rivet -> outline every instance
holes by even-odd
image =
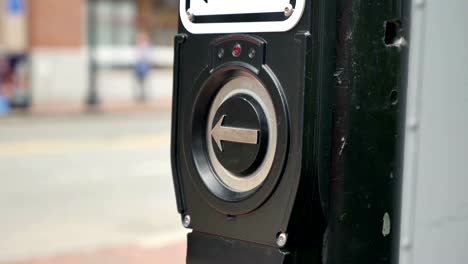
[[[190,215],[185,215],[183,218],[182,223],[185,228],[189,228],[191,223],[191,219]]]
[[[287,239],[287,234],[285,233],[281,233],[277,236],[276,243],[279,247],[284,247],[286,245]]]

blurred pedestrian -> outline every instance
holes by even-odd
[[[136,40],[136,54],[137,56],[135,66],[135,74],[137,81],[137,86],[136,96],[137,100],[142,101],[146,101],[146,80],[149,73],[151,69],[150,61],[151,49],[149,39],[147,33],[138,33]]]
[[[9,99],[11,92],[11,70],[9,66],[8,61],[5,55],[4,54],[0,54],[0,116],[6,115],[9,112],[10,108]]]
[[[0,117],[8,114],[10,110],[10,105],[8,100],[4,97],[0,95]]]

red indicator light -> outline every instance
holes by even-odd
[[[241,53],[242,47],[241,49],[241,45],[237,43],[237,44],[234,45],[232,51],[232,55],[235,57],[239,57]]]

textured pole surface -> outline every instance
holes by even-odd
[[[324,263],[330,264],[353,263],[365,264],[386,263],[397,263],[398,259],[396,246],[399,238],[399,206],[401,187],[401,178],[400,167],[402,136],[400,127],[403,122],[405,83],[408,19],[405,14],[407,10],[400,0],[354,1],[337,1],[337,57],[335,77],[335,94],[333,100],[333,122],[332,157],[330,179],[330,205],[328,223],[325,239]]]

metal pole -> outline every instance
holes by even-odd
[[[88,54],[89,72],[88,94],[87,97],[86,102],[88,109],[93,110],[97,109],[100,103],[97,87],[97,74],[98,66],[95,57],[97,41],[97,30],[93,22],[97,22],[97,7],[91,8],[91,4],[97,4],[96,0],[88,0],[86,9],[87,15],[87,22],[88,44],[89,50]]]

